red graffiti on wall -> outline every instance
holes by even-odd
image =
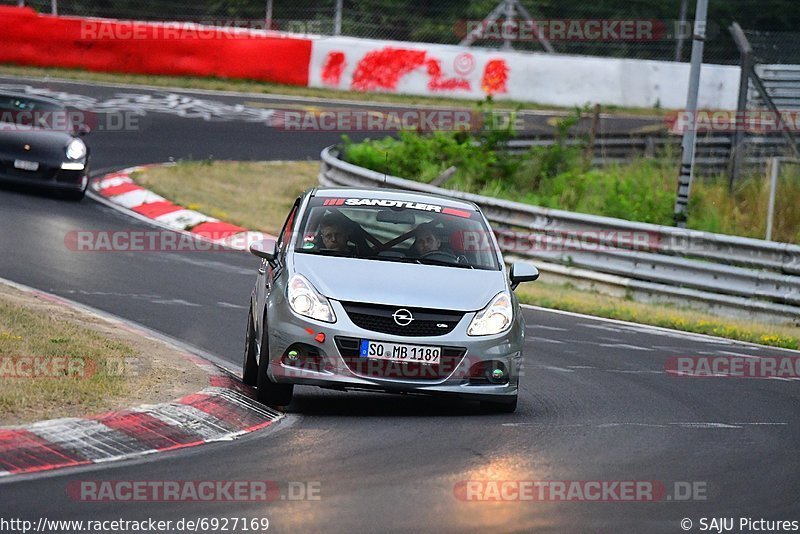
[[[446,78],[442,75],[441,68],[441,61],[433,59],[427,59],[427,70],[430,77],[428,88],[432,91],[441,91],[439,90],[451,91],[459,89],[470,90],[470,85],[469,80],[457,78]]]
[[[470,84],[468,80],[459,78],[448,78],[443,75],[440,60],[428,57],[425,51],[402,49],[388,47],[380,50],[370,52],[365,55],[358,64],[353,75],[351,88],[356,90],[367,91],[379,89],[386,90],[396,90],[401,79],[418,68],[424,67],[429,77],[428,88],[432,91],[444,90],[449,91],[461,89],[470,90]]]
[[[358,63],[353,74],[350,89],[364,91],[386,90],[395,91],[403,78],[415,70],[424,68],[428,76],[427,89],[433,92],[442,91],[471,91],[470,81],[465,77],[447,77],[442,73],[442,60],[430,57],[425,51],[387,47],[366,53]],[[481,82],[481,89],[487,94],[506,93],[509,73],[509,68],[505,60],[495,58],[486,64]],[[328,54],[323,66],[322,79],[324,84],[339,87],[346,64],[345,53],[338,51],[333,51]]]
[[[495,59],[489,61],[485,67],[481,85],[482,90],[486,93],[490,95],[507,92],[507,84],[509,69],[505,61],[501,59]]]
[[[333,51],[328,53],[327,57],[323,66],[322,76],[322,80],[325,85],[338,86],[341,80],[342,74],[346,66],[345,54],[340,51]]]
[[[426,53],[422,51],[403,49],[387,48],[367,53],[358,64],[353,75],[351,89],[366,91],[381,89],[395,90],[401,78],[424,64]]]

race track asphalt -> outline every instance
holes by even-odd
[[[508,415],[484,415],[474,405],[447,400],[298,388],[287,419],[276,427],[233,441],[128,461],[10,479],[0,482],[2,517],[65,519],[158,519],[221,517],[270,518],[270,529],[281,532],[425,531],[681,532],[680,519],[691,518],[696,532],[701,517],[800,520],[800,414],[800,382],[787,380],[680,378],[664,374],[665,361],[671,356],[782,356],[790,352],[529,308],[524,372],[518,412]],[[0,277],[60,295],[135,322],[214,354],[234,369],[240,366],[247,302],[258,261],[244,253],[200,252],[174,253],[73,252],[64,243],[69,230],[134,230],[148,227],[90,199],[75,204],[25,190],[0,188]],[[237,159],[316,159],[322,147],[337,141],[337,133],[288,133],[256,123],[185,118],[173,113],[149,112],[144,131],[95,133],[89,136],[95,170],[185,157]],[[298,482],[318,484],[320,500],[277,500],[273,502],[83,502],[68,495],[69,484],[89,480],[271,480],[283,488]],[[488,479],[540,481],[659,481],[674,499],[657,502],[463,502],[454,491],[461,481]],[[690,482],[705,490],[705,499],[678,500],[674,483]],[[121,91],[74,84],[48,84],[53,88],[86,95],[109,94]]]

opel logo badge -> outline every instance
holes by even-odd
[[[397,325],[401,326],[408,326],[413,320],[413,315],[409,310],[405,309],[399,309],[393,313],[392,317]]]

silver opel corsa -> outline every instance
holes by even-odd
[[[507,273],[495,238],[479,208],[471,203],[437,196],[384,189],[315,188],[297,198],[277,239],[254,242],[249,250],[262,260],[250,302],[243,367],[243,382],[257,387],[257,399],[265,404],[285,406],[291,402],[294,385],[310,385],[341,390],[362,390],[455,396],[479,401],[489,410],[512,413],[516,408],[525,327],[514,290],[519,283],[536,280],[539,271],[528,263],[515,263]]]

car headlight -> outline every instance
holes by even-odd
[[[509,329],[513,320],[513,309],[511,296],[508,292],[504,291],[497,294],[486,307],[477,313],[470,324],[467,331],[468,335],[473,336],[481,336],[497,334]]]
[[[72,160],[76,160],[81,159],[87,155],[87,149],[85,143],[80,139],[73,139],[68,143],[66,150],[66,157]]]
[[[332,323],[336,321],[335,315],[327,298],[319,293],[307,279],[301,275],[295,274],[289,281],[287,295],[289,304],[292,310],[299,315],[315,319],[320,321]]]

